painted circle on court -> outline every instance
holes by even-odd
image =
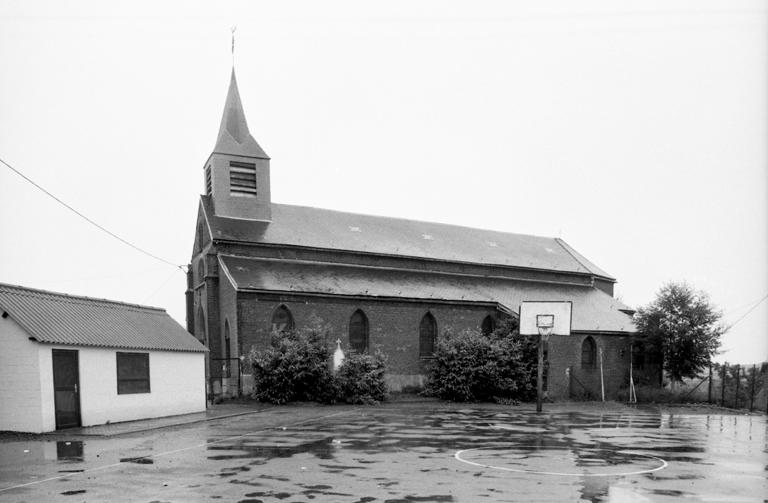
[[[457,451],[454,456],[458,461],[483,468],[521,473],[545,475],[591,477],[625,476],[656,472],[667,467],[668,463],[660,457],[631,450],[616,450],[601,448],[580,448],[553,446],[516,446],[512,447],[486,447],[466,449]]]

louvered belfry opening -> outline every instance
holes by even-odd
[[[250,196],[254,197],[257,195],[256,172],[256,167],[255,163],[248,163],[237,161],[230,161],[230,193],[233,195]]]

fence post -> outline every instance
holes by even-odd
[[[724,401],[725,395],[726,374],[727,368],[727,362],[725,362],[722,367],[721,386],[721,406],[724,407],[725,405]]]
[[[709,379],[708,386],[708,403],[711,404],[712,402],[713,383],[712,382],[712,366],[711,362],[709,366],[709,370],[708,379]]]
[[[736,389],[734,403],[734,408],[738,409],[739,392],[740,386],[740,381],[741,375],[740,377],[741,366],[737,364],[736,369]]]
[[[755,389],[756,373],[756,365],[753,364],[752,373],[752,378],[750,394],[750,409],[749,407],[750,412],[752,412],[754,407],[754,393]]]

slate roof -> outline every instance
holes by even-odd
[[[631,317],[620,310],[629,308],[609,295],[593,287],[529,282],[486,277],[466,276],[313,262],[251,258],[219,255],[221,266],[238,290],[263,290],[275,292],[305,293],[468,302],[497,303],[517,314],[522,300],[571,300],[573,304],[572,329],[581,331],[636,332]]]
[[[87,297],[74,296],[0,283],[0,310],[5,312],[38,342],[55,344],[145,350],[160,350],[190,352],[206,352],[206,348],[162,309]]]
[[[249,132],[238,89],[234,69],[233,68],[229,87],[216,144],[212,152],[260,158],[270,159]]]
[[[615,281],[610,275],[587,260],[560,239],[471,228],[453,225],[351,213],[308,207],[272,203],[272,223],[227,218],[214,215],[211,196],[201,196],[202,205],[213,239],[253,243],[296,246],[410,257],[489,265],[497,265],[593,275]]]

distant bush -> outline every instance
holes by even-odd
[[[445,399],[455,401],[495,401],[505,403],[533,400],[536,395],[537,342],[535,338],[520,336],[515,320],[506,320],[492,334],[484,335],[476,331],[467,331],[457,334],[445,333],[439,338],[434,359],[429,368],[426,389],[426,393]]]
[[[375,350],[373,355],[354,353],[348,353],[343,362],[333,377],[336,382],[337,401],[346,401],[347,403],[372,405],[382,401],[386,398],[386,385],[384,376],[386,367],[386,357],[381,351]]]
[[[384,377],[386,360],[383,354],[377,350],[373,355],[347,352],[347,356],[337,372],[331,370],[331,350],[327,342],[329,336],[327,328],[317,324],[311,329],[284,331],[272,335],[269,347],[260,351],[252,350],[248,356],[248,362],[253,366],[254,386],[253,397],[260,401],[281,404],[296,401],[316,401],[324,403],[346,402],[356,404],[375,404],[385,399],[386,389]]]

